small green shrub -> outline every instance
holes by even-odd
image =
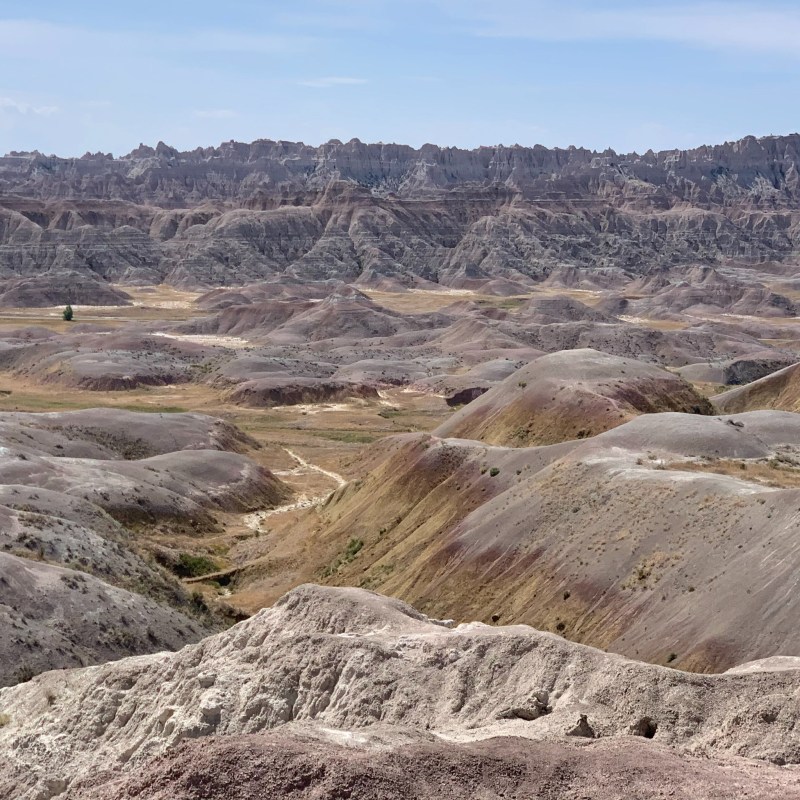
[[[498,475],[500,471],[498,467],[492,467],[489,471],[489,476],[494,477]]]
[[[363,548],[364,542],[360,539],[353,538],[349,541],[345,551],[345,558],[349,561],[353,560],[360,550]]]
[[[337,572],[343,566],[352,562],[357,556],[364,545],[363,540],[358,538],[351,538],[348,543],[345,549],[323,572],[323,577],[329,577]]]
[[[68,322],[73,320],[73,310],[71,304],[67,304],[62,313],[63,319]]]
[[[182,552],[179,556],[178,560],[173,569],[178,576],[184,578],[198,577],[219,571],[219,565],[211,559],[205,556]]]

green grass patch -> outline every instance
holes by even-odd
[[[127,404],[116,407],[135,412],[160,413],[186,413],[190,410],[184,407],[176,406],[164,406],[135,404]]]
[[[364,544],[363,539],[351,538],[348,543],[345,549],[323,572],[323,577],[329,577],[335,574],[343,566],[352,562],[363,548]]]
[[[368,433],[356,431],[339,431],[331,430],[329,431],[315,431],[316,435],[326,439],[348,443],[357,444],[366,444],[371,443],[384,436],[385,434]]]
[[[198,555],[182,552],[172,570],[181,578],[191,578],[198,577],[220,571],[220,567],[216,562],[206,556]]]

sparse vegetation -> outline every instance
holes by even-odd
[[[181,552],[172,570],[181,578],[190,578],[199,577],[219,571],[220,567],[216,562],[206,556],[200,555],[195,555],[185,552]]]
[[[11,718],[8,714],[4,713],[0,713],[0,727],[5,727],[11,722]]]
[[[336,404],[283,405],[272,410],[228,404],[231,383],[242,375],[226,371],[233,354],[211,361],[202,355],[181,356],[181,349],[168,350],[172,358],[193,360],[187,383],[138,386],[122,393],[114,388],[102,394],[102,405],[161,414],[181,411],[202,412],[227,418],[254,434],[263,451],[248,441],[240,449],[291,487],[296,495],[273,503],[256,499],[245,510],[279,508],[268,529],[256,520],[257,531],[242,511],[229,505],[211,505],[184,524],[151,513],[146,490],[134,487],[124,493],[101,486],[87,487],[86,500],[111,508],[111,514],[134,532],[144,551],[164,554],[158,562],[164,586],[134,570],[114,575],[84,560],[84,550],[64,554],[48,540],[44,550],[39,537],[29,536],[33,529],[51,525],[49,515],[25,518],[29,539],[9,543],[29,557],[70,566],[85,573],[95,568],[96,578],[110,580],[160,601],[167,599],[185,613],[190,603],[203,612],[207,602],[215,611],[226,597],[232,606],[256,608],[253,598],[268,582],[270,591],[293,579],[312,580],[322,574],[331,581],[380,588],[391,574],[392,593],[410,595],[417,590],[408,568],[420,569],[426,555],[442,556],[434,536],[443,536],[460,523],[463,512],[474,510],[508,484],[513,486],[497,499],[495,511],[510,513],[503,520],[525,545],[542,540],[541,561],[527,598],[531,611],[508,610],[508,619],[530,619],[540,613],[542,625],[554,631],[556,623],[571,636],[579,610],[564,585],[574,585],[582,599],[585,570],[562,571],[549,580],[551,540],[548,539],[557,524],[571,565],[598,562],[615,587],[629,590],[622,602],[639,603],[641,594],[669,592],[670,604],[694,582],[704,596],[712,594],[716,586],[707,587],[707,574],[700,569],[676,579],[674,565],[699,556],[693,549],[715,535],[710,519],[726,519],[727,501],[717,499],[711,488],[709,498],[698,498],[697,506],[707,518],[691,520],[693,502],[687,499],[683,508],[672,502],[667,495],[672,475],[653,481],[653,498],[638,500],[621,485],[610,491],[599,487],[596,493],[572,491],[570,471],[583,463],[569,459],[543,472],[535,458],[528,463],[523,454],[501,461],[506,469],[503,482],[483,482],[474,472],[494,478],[503,471],[492,464],[498,450],[463,445],[454,448],[446,438],[406,437],[415,444],[411,458],[430,447],[427,457],[417,461],[407,478],[385,492],[385,485],[397,479],[407,456],[393,438],[366,452],[361,447],[391,432],[433,431],[456,411],[445,407],[445,397],[387,382],[381,389],[380,402],[373,397]],[[800,487],[800,472],[787,446],[787,455],[751,457],[746,465],[742,460],[699,456],[688,465],[668,448],[661,450],[659,436],[631,443],[625,466],[635,459],[640,468],[633,480],[646,481],[645,464],[649,469],[670,469],[674,458],[677,470],[734,470],[738,479]],[[58,383],[55,379],[65,374],[67,361],[56,363],[53,381],[63,387],[63,392],[36,388],[34,378],[25,376],[12,400],[0,397],[4,410],[61,410],[95,404],[100,395]],[[134,442],[125,446],[95,436],[92,445],[112,449],[127,460],[153,459],[139,464],[136,472],[160,490],[174,486],[181,479],[155,465],[157,450],[150,451]],[[587,438],[602,429],[592,417],[593,406],[556,431],[557,438]],[[756,514],[769,519],[768,510],[757,505],[766,501],[748,494],[731,512],[727,530],[741,517],[756,526],[760,522]],[[531,413],[509,419],[516,444],[540,444]],[[164,313],[142,308],[109,312],[106,327],[115,331],[119,321],[145,314],[150,323]],[[593,526],[605,505],[613,515],[612,526],[587,542],[582,531]],[[154,625],[137,632],[139,643],[165,646],[165,628]],[[155,353],[166,352],[165,341],[148,336],[146,346],[132,357],[146,362]],[[557,598],[561,594],[564,622],[540,611],[543,596],[558,608]],[[450,355],[455,375],[468,374],[475,366],[457,352]],[[556,411],[571,386],[564,380],[559,392],[541,392],[544,404],[548,396]],[[57,583],[61,592],[65,588],[86,592],[86,580],[67,576]],[[539,380],[504,379],[506,388],[539,389]],[[718,543],[725,555],[743,547],[730,533]],[[535,493],[537,508],[515,514],[515,505],[525,503],[522,494]],[[281,449],[298,449],[312,464],[299,467]],[[326,470],[341,470],[350,483],[338,491]],[[197,309],[169,311],[169,323],[185,322]],[[316,504],[316,498],[327,497],[326,507],[311,509],[293,501],[304,496]],[[107,314],[79,308],[78,317],[82,323],[99,319]],[[291,363],[305,358],[301,347],[288,347],[283,355]],[[58,455],[73,457],[78,445],[53,444]],[[48,309],[49,324],[58,333],[69,327]],[[181,587],[174,575],[197,580],[195,593]],[[649,556],[653,542],[662,540],[669,554]],[[409,311],[424,295],[396,296],[399,303],[409,304]],[[398,455],[390,469],[381,464],[381,450]],[[455,604],[462,589],[457,576],[448,588]],[[336,368],[347,367],[351,357],[343,350],[336,355]],[[401,529],[394,530],[393,515],[409,513]],[[418,358],[440,355],[431,343]],[[489,585],[493,604],[502,579]],[[122,624],[113,637],[122,642],[128,627]],[[647,656],[663,663],[664,654],[649,649]],[[363,509],[355,508],[354,496],[362,489]],[[309,563],[297,567],[299,553],[310,554]],[[463,591],[479,594],[485,590],[465,583]],[[325,542],[325,549],[308,547],[309,542]],[[680,657],[690,663],[694,656],[688,649]],[[511,392],[517,402],[531,393]],[[653,512],[657,502],[662,503],[663,515]],[[44,668],[41,661],[30,659],[37,669]],[[506,574],[516,579],[513,563]],[[574,632],[584,636],[584,623]],[[115,504],[132,510],[115,511]],[[523,487],[522,474],[531,485]]]
[[[209,609],[204,596],[202,592],[198,590],[194,590],[190,596],[190,603],[193,611],[198,614],[208,614]]]
[[[72,321],[74,314],[72,306],[68,303],[65,307],[62,313],[63,319],[68,322]]]
[[[30,681],[36,674],[35,670],[28,664],[21,664],[14,674],[14,677],[17,683],[25,683]]]
[[[358,538],[351,538],[348,543],[345,549],[323,572],[323,577],[329,577],[337,572],[343,566],[352,562],[357,556],[364,546],[363,540]]]
[[[381,564],[369,575],[360,581],[359,586],[366,589],[372,589],[376,587],[395,570],[395,564]]]
[[[187,413],[190,409],[186,407],[180,406],[164,405],[166,406],[150,406],[143,404],[127,404],[125,405],[120,405],[119,407],[126,410],[138,412],[153,413]]]
[[[327,431],[320,431],[316,434],[323,438],[350,444],[369,444],[385,435],[381,433],[370,433],[355,431],[343,431],[329,430]]]

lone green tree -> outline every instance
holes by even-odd
[[[63,311],[63,319],[66,321],[72,321],[73,317],[73,310],[71,304],[68,303]]]

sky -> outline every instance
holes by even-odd
[[[183,150],[233,140],[282,139],[316,145],[333,139],[472,147],[501,144],[580,146],[624,152],[682,148],[800,130],[800,0],[715,1],[655,0],[363,0],[140,0],[130,3],[89,0],[0,0],[0,153],[36,150],[70,157],[100,151],[123,155],[142,143],[163,142]]]

